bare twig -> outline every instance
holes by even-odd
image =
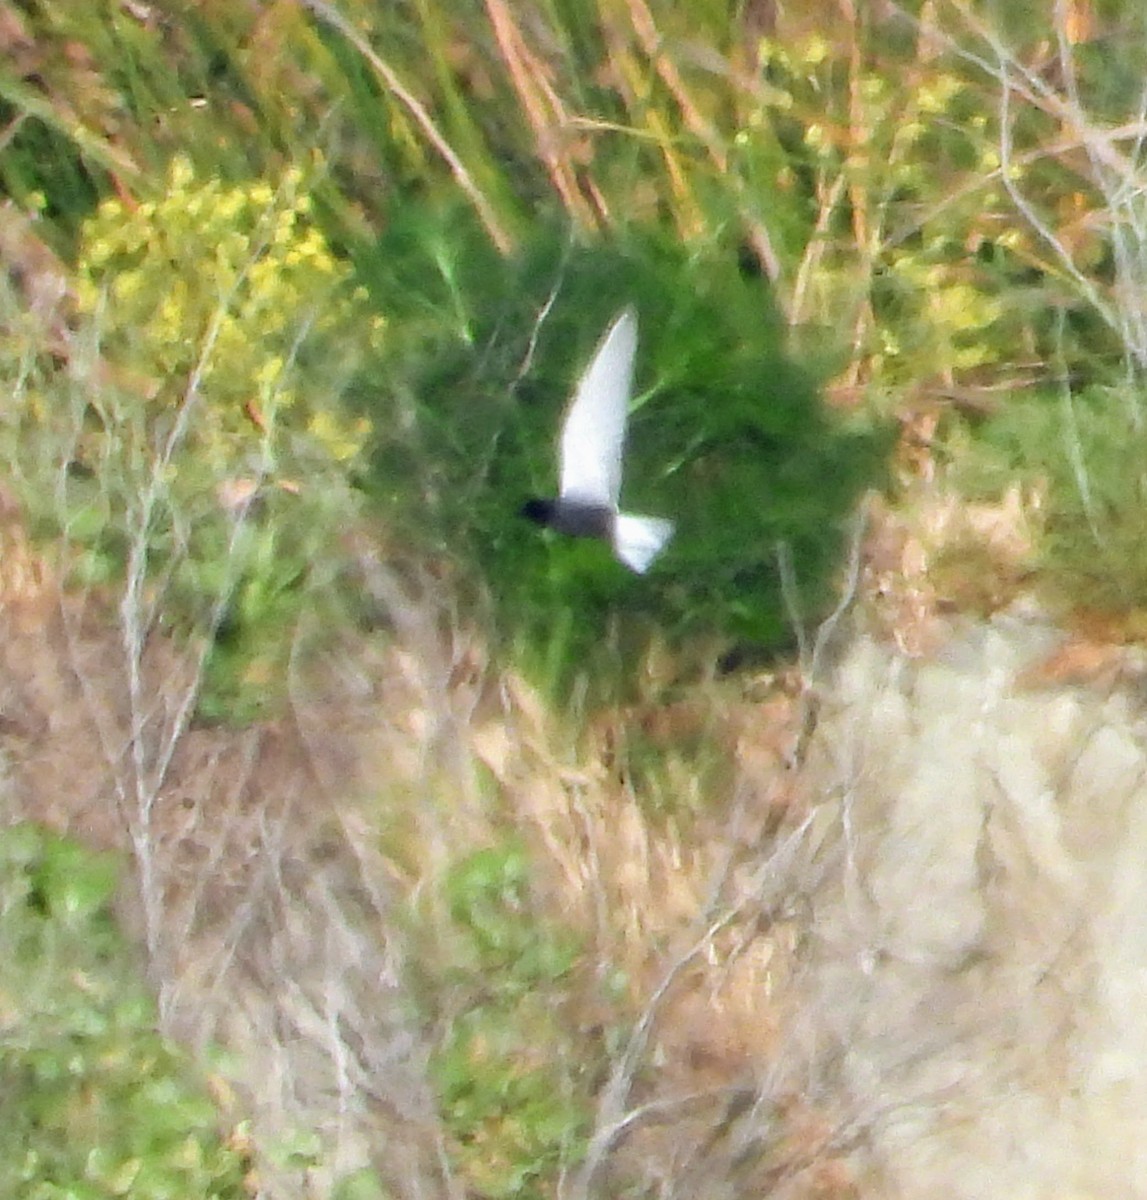
[[[782,542],[777,544],[776,555],[783,597],[790,623],[797,638],[801,677],[801,713],[798,723],[798,734],[789,761],[790,768],[795,769],[803,763],[816,726],[820,703],[819,689],[823,660],[841,621],[854,602],[858,593],[864,536],[867,528],[867,509],[862,505],[854,517],[849,542],[849,556],[844,585],[836,606],[819,626],[811,647],[799,600],[798,586],[787,544]]]

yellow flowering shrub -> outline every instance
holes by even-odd
[[[84,225],[78,259],[77,306],[99,331],[102,355],[140,381],[150,419],[177,412],[193,394],[198,410],[188,415],[188,447],[215,468],[228,469],[265,436],[276,451],[285,436],[305,434],[322,454],[341,462],[356,454],[369,430],[364,420],[350,417],[337,406],[337,380],[379,336],[382,323],[367,312],[361,293],[351,290],[348,268],[335,258],[310,214],[310,200],[303,171],[290,167],[276,186],[261,180],[239,184],[197,178],[187,158],[172,161],[162,198],[134,205],[118,198],[107,199]]]
[[[305,616],[311,627],[333,628],[342,570],[340,539],[357,507],[349,469],[370,434],[369,422],[343,402],[383,332],[346,264],[334,256],[311,213],[307,175],[292,167],[275,183],[197,178],[188,160],[178,157],[170,166],[161,198],[137,204],[108,198],[81,229],[74,290],[77,325],[98,343],[98,369],[87,375],[79,400],[57,379],[59,405],[28,399],[30,434],[49,444],[49,459],[58,464],[61,423],[69,467],[50,476],[63,485],[37,489],[55,507],[48,521],[69,542],[69,578],[83,586],[148,587],[135,597],[161,606],[168,629],[209,644],[198,708],[210,717],[245,720],[271,708]]]

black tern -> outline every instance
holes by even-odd
[[[662,518],[619,513],[623,449],[637,340],[637,318],[633,308],[627,308],[614,319],[579,382],[565,419],[560,442],[560,482],[558,499],[530,499],[521,510],[523,516],[568,536],[598,538],[610,542],[618,559],[635,572],[644,573],[664,549],[674,530],[673,522]]]

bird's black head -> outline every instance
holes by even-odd
[[[540,525],[547,526],[551,524],[554,518],[556,506],[556,501],[536,498],[530,498],[519,510],[520,515]]]

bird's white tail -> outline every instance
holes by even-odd
[[[671,537],[674,529],[673,521],[654,517],[619,514],[614,518],[613,541],[615,553],[619,559],[637,573],[644,573],[663,550]]]

